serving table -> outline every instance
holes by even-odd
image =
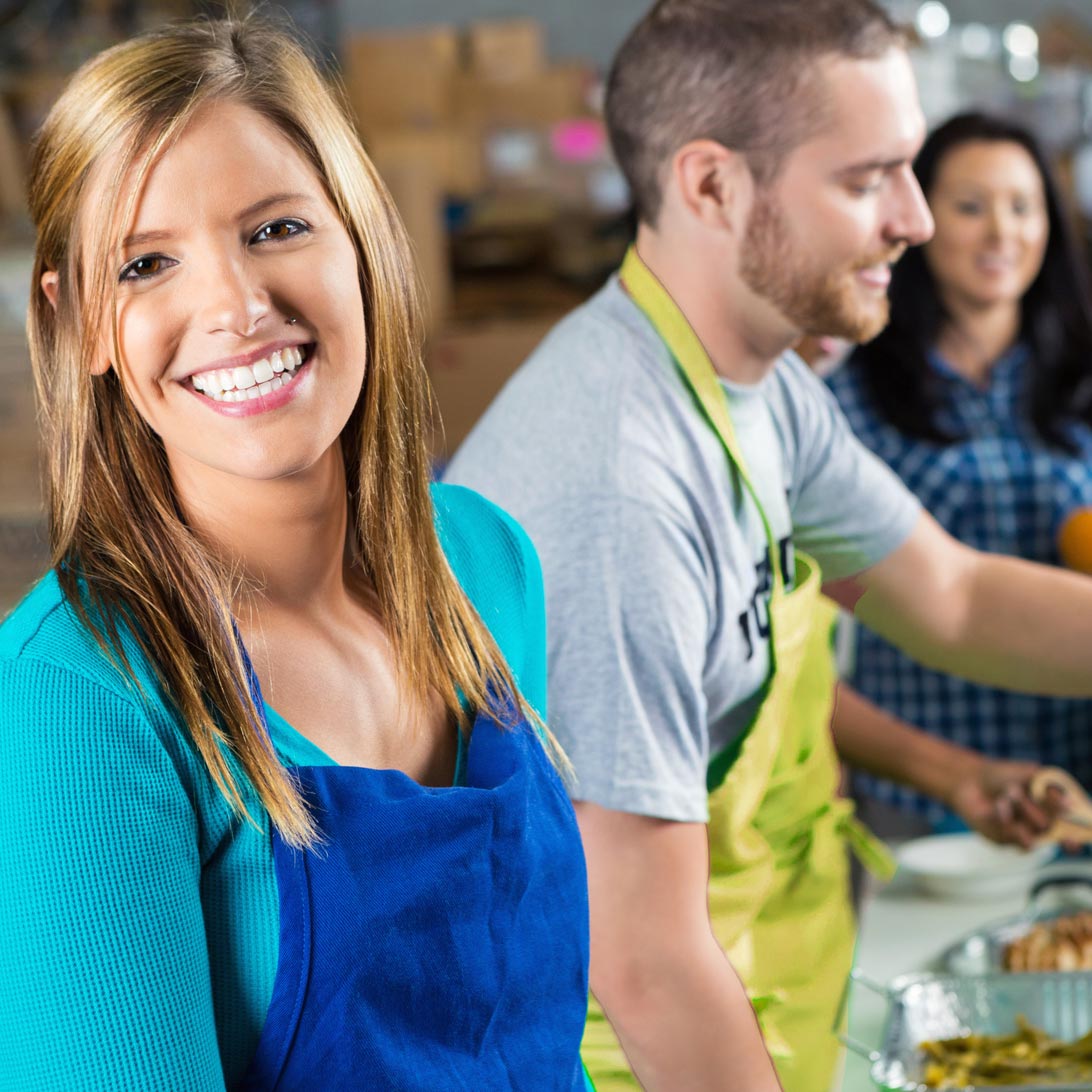
[[[879,886],[866,900],[862,910],[855,962],[856,968],[873,981],[884,985],[901,974],[924,970],[947,948],[983,925],[1020,914],[1027,906],[1026,892],[983,901],[960,902],[941,899],[920,893],[907,878],[897,876],[888,884]],[[851,1037],[874,1050],[880,1045],[886,1011],[886,1000],[859,985],[850,995],[848,1031]],[[869,1075],[870,1062],[847,1051],[840,1092],[876,1092]]]

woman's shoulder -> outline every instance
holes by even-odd
[[[30,660],[67,667],[77,667],[84,663],[85,655],[94,645],[93,639],[72,608],[61,586],[55,571],[51,570],[36,583],[0,625],[0,662],[26,661]],[[98,673],[101,669],[97,656],[92,655],[90,661],[93,665],[92,674]]]
[[[51,571],[38,581],[0,625],[0,671],[12,680],[22,680],[22,685],[9,689],[8,698],[17,702],[22,691],[31,687],[36,701],[47,701],[52,693],[62,702],[65,689],[74,685],[80,689],[93,688],[111,694],[113,699],[137,708],[146,706],[148,698],[158,692],[154,673],[123,625],[119,630],[128,671],[103,647],[69,600],[55,572]]]
[[[477,599],[485,592],[488,597],[525,596],[529,585],[535,586],[541,582],[541,572],[536,551],[529,537],[517,521],[501,508],[473,490],[462,486],[437,483],[431,486],[438,537],[453,572],[480,611]]]
[[[436,484],[432,489],[438,536],[453,573],[506,660],[525,699],[544,717],[546,711],[545,654],[545,601],[541,567],[530,539],[514,518],[475,491],[459,486]]]
[[[57,786],[67,785],[74,799],[135,783],[170,794],[183,791],[187,800],[202,802],[207,822],[212,823],[212,782],[173,703],[166,697],[157,675],[131,630],[121,621],[116,627],[121,656],[111,647],[104,647],[71,603],[55,572],[40,579],[0,627],[0,773],[11,778],[20,767],[60,748],[67,759],[53,763]],[[37,777],[27,766],[27,778]]]

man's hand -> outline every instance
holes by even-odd
[[[1065,796],[1053,792],[1045,802],[1037,803],[1028,795],[1029,783],[1040,767],[1035,763],[995,760],[910,726],[869,701],[845,683],[840,683],[832,725],[836,746],[842,758],[852,766],[911,787],[935,799],[958,814],[968,826],[996,842],[1016,844],[1028,848],[1047,831],[1066,806]]]
[[[1029,782],[1040,767],[1034,763],[993,760],[983,760],[975,776],[961,780],[954,788],[947,803],[967,825],[992,841],[1029,848],[1051,827],[1055,819],[1064,812],[1064,805],[1060,797],[1038,805],[1029,794]]]

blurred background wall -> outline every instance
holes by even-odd
[[[531,17],[539,20],[545,29],[548,48],[552,56],[583,56],[598,64],[605,65],[627,30],[639,17],[647,5],[638,0],[554,0],[548,3],[537,0],[404,0],[340,0],[340,18],[346,30],[405,27],[417,24],[452,21],[465,22],[516,17]]]
[[[440,466],[505,380],[559,316],[592,293],[618,261],[628,240],[627,193],[611,158],[600,116],[603,71],[614,49],[647,6],[644,0],[282,0],[262,7],[293,20],[333,76],[343,79],[357,127],[399,205],[412,238],[429,304],[429,333],[425,353],[436,401],[433,456]],[[46,564],[32,387],[22,326],[29,292],[31,233],[24,210],[23,171],[32,134],[74,67],[103,47],[168,19],[222,10],[216,0],[0,0],[0,614]],[[885,0],[897,19],[916,29],[912,57],[930,123],[972,105],[1015,115],[1036,129],[1060,167],[1074,218],[1087,244],[1092,231],[1092,0]]]
[[[649,5],[640,0],[504,0],[340,0],[339,17],[346,30],[405,27],[425,23],[507,18],[514,16],[536,17],[545,27],[551,52],[555,55],[581,55],[604,66],[629,28]],[[1092,0],[952,0],[947,6],[954,23],[975,22],[998,23],[1016,20],[1036,20],[1051,12],[1066,11],[1092,27]],[[905,17],[905,6],[893,1],[886,5]]]

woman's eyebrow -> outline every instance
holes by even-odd
[[[151,231],[135,233],[124,238],[121,244],[123,249],[145,244],[151,242],[159,242],[170,239],[173,233],[166,231],[159,230],[157,231]]]
[[[285,202],[299,202],[312,203],[313,199],[309,194],[298,192],[284,192],[271,195],[256,202],[241,211],[238,215],[238,220],[244,220],[262,211],[271,206]]]
[[[296,202],[313,203],[313,198],[308,194],[297,192],[284,192],[267,196],[240,211],[235,219],[241,221],[255,215],[269,207],[285,202]],[[127,248],[154,242],[166,241],[173,237],[174,232],[163,230],[154,230],[131,234],[122,240],[122,247]]]

